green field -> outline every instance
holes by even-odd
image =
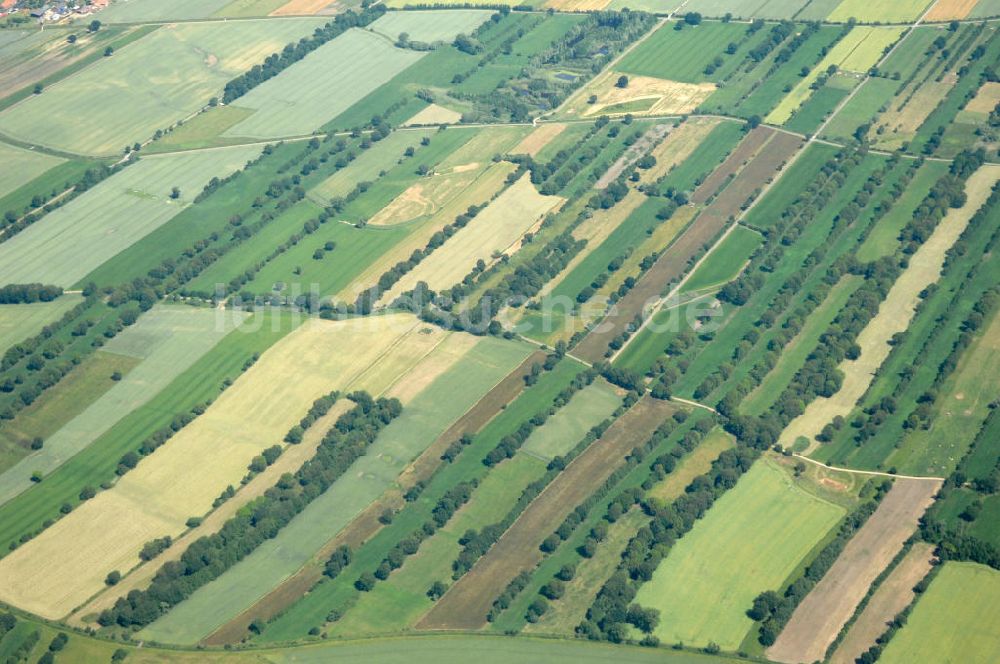
[[[965,664],[992,664],[1000,650],[1000,636],[996,629],[996,608],[1000,600],[1000,572],[974,563],[947,562],[925,592],[919,599],[906,624],[889,643],[878,661],[888,664],[901,664],[919,661],[932,662],[961,662]]]
[[[63,314],[81,301],[78,296],[65,295],[51,302],[14,305],[0,305],[0,355],[4,354],[9,347],[37,334],[45,326],[59,319]]]
[[[4,163],[4,168],[0,172],[0,199],[35,179],[64,161],[60,158],[36,151],[31,151],[0,143],[0,163]]]
[[[147,313],[133,326],[104,346],[104,352],[139,358],[141,362],[83,412],[45,440],[43,449],[33,453],[0,476],[0,505],[32,487],[31,474],[37,471],[48,474],[105,434],[118,422],[150,401],[173,380],[195,363],[233,329],[233,316],[218,314],[215,310],[165,306]]]
[[[79,501],[78,495],[84,486],[96,486],[115,477],[114,472],[122,455],[128,451],[134,451],[145,438],[170,424],[175,415],[190,411],[193,407],[217,396],[224,379],[235,379],[254,353],[261,353],[294,328],[292,318],[262,313],[247,321],[240,331],[231,333],[144,405],[133,410],[82,451],[66,461],[40,483],[0,507],[0,542],[12,542],[24,533],[29,533],[40,527],[45,520],[57,517],[62,504],[76,505]]]
[[[389,12],[368,26],[369,30],[378,33],[395,41],[401,33],[406,33],[410,40],[431,43],[444,41],[449,43],[459,34],[470,34],[490,17],[492,10],[440,10],[438,11],[417,11]]]
[[[696,11],[708,16],[721,17],[730,12],[734,17],[745,18],[791,19],[804,7],[811,4],[808,0],[692,0],[683,6],[683,11]]]
[[[673,188],[679,191],[689,192],[695,189],[702,179],[724,160],[744,135],[744,125],[734,122],[724,122],[717,125],[688,158],[669,172],[664,179],[661,189]]]
[[[817,345],[821,336],[828,330],[830,325],[855,291],[860,286],[861,280],[858,276],[847,276],[832,289],[822,304],[808,316],[802,328],[793,340],[785,346],[777,363],[760,384],[741,404],[740,409],[744,413],[760,415],[780,396]]]
[[[547,461],[557,456],[564,455],[573,449],[586,434],[588,430],[610,416],[621,404],[621,400],[612,387],[603,380],[599,380],[575,394],[567,405],[560,409],[546,421],[545,425],[535,430],[524,443],[522,451],[528,454],[539,457]]]
[[[885,104],[889,102],[896,93],[900,85],[899,81],[883,78],[869,78],[862,85],[858,91],[833,117],[822,132],[824,136],[836,139],[850,139],[858,127],[873,120]]]
[[[117,0],[112,6],[100,13],[100,21],[108,23],[134,23],[205,18],[229,4],[233,0],[172,0],[168,3],[161,0]]]
[[[214,96],[218,96],[224,84],[288,43],[309,34],[322,21],[304,18],[216,23],[192,23],[163,27],[95,64],[0,113],[0,125],[5,133],[20,140],[81,154],[116,154],[128,145],[149,139],[157,129],[164,129],[200,109]]]
[[[842,101],[848,95],[848,91],[827,84],[817,90],[805,101],[784,125],[789,130],[805,134],[811,133],[817,129],[827,117]]]
[[[947,171],[947,165],[939,162],[926,162],[917,172],[902,196],[872,230],[864,242],[855,253],[859,261],[865,262],[893,254],[899,244],[899,233],[911,219],[914,211],[926,197],[931,187]]]
[[[716,289],[729,282],[741,273],[750,257],[763,241],[762,236],[757,231],[741,226],[736,226],[723,242],[708,255],[704,261],[685,283],[680,294]]]
[[[704,646],[713,641],[725,650],[736,650],[754,623],[745,613],[760,592],[779,588],[813,548],[845,514],[843,508],[823,500],[797,487],[788,473],[770,461],[757,462],[735,487],[723,495],[698,524],[676,544],[649,581],[641,587],[636,599],[637,604],[660,610],[660,623],[654,633],[664,642]]]
[[[235,106],[256,111],[253,115],[226,131],[224,135],[266,139],[307,134],[318,129],[423,57],[426,53],[394,47],[385,37],[357,29],[351,29],[311,53],[303,60],[233,102]],[[358,66],[345,67],[337,66],[345,62],[353,62]]]
[[[378,179],[383,171],[390,171],[403,156],[408,148],[417,148],[422,138],[432,136],[433,129],[400,131],[395,132],[362,152],[345,167],[339,170],[313,188],[309,193],[310,197],[321,205],[328,205],[331,199],[345,196],[352,191],[359,182],[372,182]]]
[[[298,515],[272,540],[268,541],[217,579],[201,588],[185,601],[141,632],[144,638],[170,643],[195,643],[244,610],[305,563],[356,515],[394,483],[404,468],[492,387],[527,356],[529,349],[526,345],[485,338],[467,355],[405,405],[402,415],[388,425],[368,450],[339,480]]]
[[[390,526],[383,529],[356,553],[351,565],[342,572],[343,578],[356,578],[356,574],[378,565],[389,549],[428,519],[435,503],[452,487],[471,478],[482,478],[491,472],[481,461],[484,455],[528,418],[533,417],[544,404],[549,404],[572,380],[582,366],[576,362],[563,360],[552,371],[543,373],[535,384],[527,388],[474,436],[472,444],[452,463],[441,468],[411,507],[398,513]],[[277,643],[301,638],[313,626],[323,624],[331,608],[351,601],[358,594],[353,586],[330,583],[316,587],[272,622],[257,640],[261,643]],[[529,475],[543,466],[537,459],[526,457],[501,476],[520,484],[530,482]],[[490,511],[480,512],[484,519]],[[403,606],[401,614],[410,610]],[[443,561],[449,568],[451,560]]]
[[[905,23],[915,21],[932,2],[927,0],[844,0],[828,15],[827,20],[832,21],[845,22],[852,18],[864,23],[885,22]]]
[[[738,42],[746,31],[746,26],[733,23],[705,23],[696,27],[687,27],[680,31],[675,30],[673,22],[664,25],[616,64],[615,69],[627,74],[634,74],[692,83],[719,80],[727,68],[721,67],[713,75],[706,75],[703,70],[717,55],[738,62],[740,54],[726,55],[724,51],[729,43]]]
[[[5,471],[29,454],[32,441],[36,438],[47,439],[76,417],[115,385],[114,374],[125,375],[141,362],[140,358],[98,351],[83,361],[58,384],[58,388],[46,391],[30,405],[18,412],[14,419],[0,427],[0,472]]]
[[[223,177],[240,168],[259,153],[260,147],[237,147],[217,150],[145,158],[110,177],[61,208],[56,210],[0,246],[0,284],[41,282],[69,287],[103,263],[167,222],[184,209],[213,177]],[[180,188],[180,197],[176,200],[171,197],[172,187]]]
[[[545,474],[545,462],[526,454],[518,453],[489,472],[476,489],[471,499],[447,524],[421,545],[419,552],[413,557],[385,583],[378,584],[373,591],[360,595],[357,602],[342,619],[330,626],[330,633],[345,639],[365,634],[385,634],[409,629],[433,604],[425,592],[434,580],[447,580],[451,574],[451,564],[461,550],[459,539],[470,529],[478,530],[490,524],[500,522],[508,513],[525,487]]]
[[[166,661],[192,664],[326,664],[332,661],[345,664],[465,664],[473,651],[481,664],[508,664],[512,659],[527,664],[597,664],[613,660],[622,664],[727,664],[740,661],[733,657],[692,652],[642,648],[635,646],[585,643],[569,640],[529,638],[509,638],[486,635],[431,635],[351,641],[318,642],[300,647],[233,652],[219,650],[192,652],[158,649],[145,643],[140,647],[117,641],[99,639],[71,631],[69,641],[57,655],[59,664],[92,664],[96,662],[110,662],[115,652],[121,650],[130,664],[162,664]],[[38,631],[39,641],[28,654],[28,661],[36,661],[43,656],[58,631],[54,626],[20,617],[18,624],[0,640],[0,655],[5,657],[32,632]]]

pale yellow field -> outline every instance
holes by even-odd
[[[895,103],[878,118],[878,127],[871,128],[870,137],[878,146],[893,149],[897,148],[914,137],[919,128],[957,81],[956,74],[947,74],[942,81],[929,81],[923,84],[906,104],[901,107]],[[883,129],[879,134],[877,129]]]
[[[810,87],[832,64],[845,71],[865,73],[881,59],[884,48],[898,40],[905,28],[900,27],[884,27],[856,26],[835,45],[819,63],[796,86],[766,118],[766,122],[779,125],[785,123],[811,95],[813,91]]]
[[[478,338],[468,334],[450,333],[400,316],[386,317],[384,322],[399,320],[399,330],[410,326],[408,332],[396,339],[372,365],[342,387],[343,392],[361,388],[374,396],[385,395],[399,399],[405,405],[467,354],[478,342]],[[178,559],[192,542],[200,537],[213,534],[244,505],[261,495],[285,473],[293,473],[307,460],[313,456],[327,430],[354,404],[343,398],[306,432],[301,443],[289,446],[277,461],[243,487],[230,499],[204,519],[201,525],[188,531],[167,551],[149,564],[144,564],[123,579],[121,583],[106,590],[74,614],[75,624],[84,625],[79,619],[88,614],[95,613],[111,606],[117,598],[145,585],[165,561]],[[364,326],[348,321],[363,330]]]
[[[872,381],[874,372],[881,366],[891,350],[889,342],[894,335],[906,330],[914,314],[922,290],[938,280],[947,250],[952,246],[964,230],[972,216],[990,196],[992,186],[1000,179],[1000,166],[986,165],[970,177],[966,184],[967,202],[962,208],[951,210],[939,224],[932,235],[911,258],[908,267],[896,281],[876,315],[859,335],[857,342],[861,348],[861,353],[857,360],[845,360],[838,368],[845,375],[841,389],[830,398],[820,397],[809,404],[804,413],[790,422],[780,436],[781,444],[791,446],[800,436],[810,440],[810,452],[817,445],[815,437],[836,415],[847,416]]]
[[[166,562],[179,559],[191,543],[202,537],[214,534],[248,502],[260,496],[277,482],[284,473],[293,473],[307,460],[313,456],[327,430],[332,426],[341,415],[350,409],[353,403],[346,399],[341,399],[308,430],[299,444],[288,446],[278,460],[239,489],[235,495],[206,517],[199,526],[191,529],[175,540],[170,548],[148,564],[144,564],[126,576],[117,585],[107,588],[74,613],[69,620],[70,624],[83,628],[87,626],[83,619],[87,615],[97,613],[114,605],[118,598],[126,596],[130,591],[146,587],[161,566]]]
[[[565,11],[596,11],[601,10],[608,6],[611,0],[548,0],[542,7]]]
[[[105,574],[116,569],[125,572],[139,563],[138,552],[152,538],[182,534],[188,517],[205,515],[214,500],[228,485],[238,485],[251,459],[264,448],[282,441],[284,434],[297,422],[316,398],[332,390],[352,387],[381,392],[425,357],[445,333],[425,334],[426,325],[409,315],[399,314],[337,322],[312,320],[280,341],[218,398],[205,413],[121,479],[113,489],[102,492],[0,562],[0,599],[48,618],[63,617],[103,588]]]
[[[534,156],[556,137],[566,129],[567,125],[560,123],[547,123],[541,125],[534,130],[510,151],[514,154],[526,154]]]
[[[415,249],[423,249],[433,234],[454,221],[456,216],[464,211],[471,205],[479,205],[488,202],[492,196],[501,190],[508,175],[517,168],[509,162],[500,162],[489,167],[460,195],[451,200],[409,235],[405,241],[400,243],[381,256],[379,260],[371,265],[337,295],[336,299],[346,302],[353,302],[359,293],[372,286],[386,269],[399,262],[407,259]]]
[[[331,6],[337,4],[335,0],[290,0],[289,2],[271,13],[271,16],[311,15],[319,13]]]
[[[564,200],[558,196],[541,196],[530,181],[530,176],[526,174],[512,185],[469,223],[403,278],[382,298],[382,302],[389,302],[401,293],[411,290],[419,281],[426,282],[434,291],[450,287],[462,279],[475,265],[478,260],[491,261],[495,253],[507,251],[547,213],[560,205]]]
[[[434,104],[430,104],[405,122],[403,126],[435,125],[446,124],[452,124],[461,120],[462,114],[456,111]]]
[[[672,168],[686,160],[700,144],[722,120],[711,118],[690,118],[668,134],[667,138],[654,148],[650,153],[656,160],[656,164],[651,168],[641,172],[640,182],[645,183],[654,182],[669,172]]]
[[[982,85],[974,99],[969,102],[964,110],[977,113],[990,114],[1000,102],[1000,83],[996,82],[987,82]]]
[[[459,167],[448,173],[436,174],[422,179],[409,187],[369,220],[369,224],[375,226],[390,226],[408,222],[434,213],[449,201],[459,195],[475,181],[483,170],[478,164],[469,164],[464,167]]]

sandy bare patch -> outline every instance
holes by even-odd
[[[916,527],[940,486],[940,482],[899,478],[874,513],[849,542],[827,573],[799,605],[775,643],[766,653],[769,659],[790,664],[822,660],[826,651],[865,595],[871,585],[899,552]]]
[[[458,112],[436,104],[430,104],[406,121],[403,126],[414,126],[431,125],[452,124],[461,121],[462,114]]]
[[[616,85],[620,72],[609,71],[596,79],[591,85],[587,86],[584,99],[596,94],[596,102],[587,106],[580,115],[589,117],[605,114],[609,115],[630,113],[635,115],[658,114],[682,114],[692,112],[717,89],[713,83],[686,83],[645,76],[629,75],[627,87],[621,88]],[[632,110],[626,108],[616,111],[613,106],[648,100],[652,103],[646,109]]]
[[[424,216],[433,214],[449,201],[457,197],[475,181],[478,164],[469,164],[454,168],[451,173],[431,176],[410,186],[369,220],[369,224],[375,226],[389,226],[409,222]]]

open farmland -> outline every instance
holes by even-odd
[[[831,664],[853,664],[881,635],[886,625],[911,603],[916,595],[913,589],[922,578],[931,570],[934,559],[933,547],[925,543],[917,543],[912,548],[879,586],[857,619],[850,627],[847,633],[830,658]]]
[[[225,177],[259,155],[260,147],[238,147],[184,154],[147,157],[111,176],[67,205],[57,210],[0,246],[0,284],[39,282],[69,287],[106,261],[163,225],[189,205],[212,177]],[[176,198],[171,195],[175,186],[179,192]]]
[[[899,39],[903,31],[903,28],[882,28],[859,26],[854,28],[829,51],[809,73],[795,87],[767,117],[767,122],[778,124],[785,124],[796,111],[813,93],[812,87],[819,77],[826,74],[830,67],[851,72],[865,73],[882,58],[884,50]]]
[[[681,642],[698,646],[714,642],[727,649],[736,649],[752,626],[752,621],[745,614],[754,597],[764,590],[779,586],[843,515],[843,508],[818,498],[799,487],[785,470],[768,461],[759,461],[739,482],[736,488],[722,497],[696,526],[676,544],[649,582],[642,586],[635,600],[641,605],[660,610],[663,621],[655,634],[668,643]]]
[[[100,15],[102,21],[110,23],[134,23],[156,21],[165,21],[206,18],[229,4],[233,0],[173,0],[169,3],[158,0],[118,0],[107,10]]]
[[[10,347],[38,333],[46,325],[56,320],[79,302],[79,297],[65,296],[48,303],[23,304],[17,305],[0,305],[0,355]]]
[[[815,447],[815,435],[837,415],[846,415],[866,390],[875,372],[882,364],[891,349],[889,343],[893,335],[905,330],[914,313],[921,291],[938,279],[947,251],[962,233],[972,216],[982,205],[1000,175],[1000,169],[987,165],[968,179],[967,190],[968,198],[962,207],[951,211],[931,236],[910,259],[908,267],[896,282],[883,303],[876,317],[867,325],[857,340],[862,352],[856,360],[845,360],[841,368],[845,378],[839,390],[829,398],[821,397],[812,402],[804,413],[791,422],[782,433],[782,441],[790,445],[802,436],[810,441],[810,450]]]
[[[441,289],[449,287],[462,279],[480,260],[489,261],[506,252],[512,252],[520,238],[537,224],[544,215],[564,202],[558,197],[540,195],[527,177],[522,177],[495,199],[465,227],[398,283],[383,299],[389,302],[397,295],[413,288],[418,282],[423,281],[432,289]]]
[[[63,162],[61,158],[38,152],[32,152],[6,144],[0,143],[0,162],[4,163],[4,168],[0,175],[0,198],[3,197]]]
[[[14,600],[52,618],[66,614],[100,588],[109,570],[128,570],[136,564],[138,552],[149,538],[180,534],[188,517],[204,513],[227,485],[239,482],[252,456],[279,441],[314,400],[368,369],[374,360],[398,338],[413,329],[413,320],[389,316],[382,320],[362,321],[362,325],[308,324],[286,337],[218,399],[211,408],[148,460],[122,478],[113,489],[102,493],[0,562],[0,577],[4,578],[5,600]],[[357,343],[351,343],[352,334],[380,340],[347,357],[334,352],[346,343],[359,350]],[[46,571],[51,556],[60,557],[66,576],[56,579]],[[280,379],[305,361],[312,371],[308,377],[297,369],[295,382]],[[68,561],[64,551],[71,540],[74,554]],[[177,468],[189,468],[182,478],[177,476]],[[205,446],[206,439],[215,442],[211,448]]]
[[[357,29],[352,29],[320,47],[295,66],[254,89],[234,102],[234,106],[255,111],[252,115],[224,132],[228,136],[267,139],[308,134],[335,118],[365,96],[419,60],[424,54],[416,51],[397,48],[384,37]],[[363,64],[357,67],[339,68],[335,65],[348,60]]]
[[[940,482],[931,480],[898,479],[874,513],[852,538],[823,578],[799,605],[775,643],[768,649],[768,657],[779,662],[793,663],[821,659],[868,589],[901,549],[904,543],[916,529],[919,521],[940,486]]]
[[[546,422],[546,426],[539,429],[530,436],[522,448],[523,452],[547,460],[567,454],[584,436],[589,428],[597,425],[612,414],[615,409],[621,405],[621,399],[607,383],[600,381],[582,390],[572,398],[570,402]]]
[[[588,491],[588,487],[595,487],[614,470],[614,465],[636,445],[640,444],[673,409],[662,402],[644,400],[637,404],[571,464],[529,507],[489,552],[471,571],[462,577],[422,620],[418,626],[425,629],[456,628],[474,629],[483,626],[491,601],[519,571],[529,567],[542,556],[538,546],[555,523],[559,522]]]
[[[150,400],[176,377],[192,365],[233,329],[234,318],[237,323],[240,317],[222,315],[211,309],[195,309],[187,307],[164,307],[152,313],[108,343],[101,352],[138,358],[140,362],[111,388],[84,411],[46,439],[44,448],[31,454],[0,476],[0,504],[5,503],[32,486],[32,474],[38,472],[48,474],[105,433],[121,419]]]
[[[993,82],[1000,57],[1000,0],[541,0],[415,5],[389,0],[97,0],[63,19],[61,3],[2,0],[0,39],[0,661],[69,664],[105,662],[452,664],[467,661],[634,663],[992,661],[1000,634],[990,611],[1000,543],[1000,383],[999,85]]]
[[[446,363],[438,369],[420,363],[387,392],[402,397],[406,414],[384,431],[366,454],[353,465],[352,469],[286,527],[278,537],[145,630],[144,635],[158,641],[177,643],[195,643],[244,610],[304,564],[329,540],[348,525],[352,519],[391,486],[414,459],[466,410],[528,354],[523,346],[487,340],[475,345],[458,336],[445,342],[441,354]],[[370,378],[362,375],[350,388],[371,388]],[[413,383],[405,390],[413,392],[412,399],[401,393],[405,383]],[[453,398],[460,384],[463,390],[462,398]],[[275,565],[275,556],[280,556],[282,563]],[[440,364],[432,355],[427,360]]]
[[[487,10],[444,10],[432,12],[394,12],[384,15],[369,26],[370,30],[396,41],[401,34],[406,33],[410,40],[431,43],[442,41],[450,42],[459,34],[470,34],[480,25],[489,19],[492,12]]]
[[[843,0],[827,17],[828,21],[845,22],[852,18],[864,23],[887,22],[905,23],[916,21],[932,3],[930,0]]]
[[[211,97],[218,95],[226,82],[288,43],[308,34],[322,23],[312,18],[276,21],[244,21],[221,23],[192,23],[161,27],[140,40],[70,77],[0,113],[0,123],[3,133],[18,139],[66,151],[87,154],[115,154],[134,143],[147,141],[157,129],[165,129],[203,107]],[[75,120],[82,114],[87,119],[84,127]]]
[[[339,170],[310,191],[310,197],[323,205],[328,205],[331,199],[346,196],[359,182],[376,180],[383,171],[387,171],[397,164],[408,148],[417,148],[422,138],[430,134],[420,131],[397,132],[377,143],[371,148],[363,152],[344,168]]]
[[[885,649],[881,661],[893,664],[913,661],[925,658],[929,661],[956,661],[986,664],[993,661],[1000,647],[1000,641],[995,631],[995,607],[1000,595],[1000,573],[987,567],[971,563],[947,562],[918,601],[906,625]]]

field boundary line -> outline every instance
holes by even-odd
[[[793,166],[806,151],[810,143],[804,140],[802,144],[788,160],[774,178],[762,188],[758,196],[743,210],[735,218],[717,240],[701,258],[695,263],[669,292],[655,303],[641,324],[609,359],[612,364],[630,344],[651,322],[656,314],[661,310],[664,304],[677,297],[683,287],[698,269],[718,248],[725,241],[747,216],[778,182],[781,182],[785,175],[791,171]]]
[[[870,471],[858,469],[854,469],[830,465],[825,463],[797,453],[790,455],[794,458],[803,460],[818,466],[831,470],[842,472],[872,476],[876,476],[921,481],[931,481],[940,483],[944,482],[946,478],[931,476],[920,476],[896,474],[882,471]]]

